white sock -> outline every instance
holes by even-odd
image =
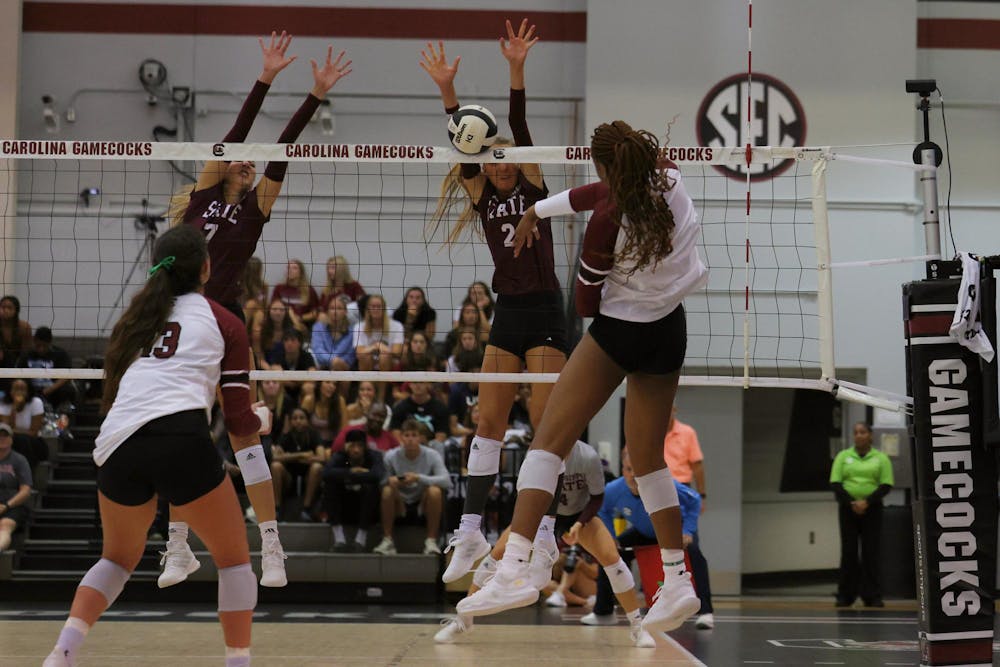
[[[250,648],[235,648],[226,646],[226,667],[250,667]]]
[[[547,542],[554,539],[555,516],[548,515],[544,515],[541,520],[534,540],[536,543],[542,541]]]
[[[480,529],[482,517],[478,514],[462,514],[460,521],[459,530],[463,532],[466,531],[475,531]]]
[[[345,537],[343,527],[342,525],[334,525],[331,527],[335,543],[339,544],[345,542]]]
[[[661,556],[665,575],[672,575],[676,576],[684,574],[685,570],[684,551],[681,549],[661,549]]]
[[[359,528],[356,533],[355,538],[355,542],[361,545],[365,545],[367,542],[367,530],[365,529]]]
[[[503,561],[512,563],[523,562],[528,562],[529,560],[532,544],[527,538],[511,531],[508,537]]]
[[[168,541],[179,541],[186,542],[188,537],[189,530],[187,524],[183,522],[169,522],[168,527]]]
[[[259,529],[261,534],[262,540],[270,539],[274,540],[278,540],[278,525],[276,520],[272,520],[259,523]]]
[[[641,622],[641,610],[638,608],[630,612],[626,613],[627,618],[632,625]]]

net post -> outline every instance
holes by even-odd
[[[812,169],[812,211],[814,224],[815,244],[817,259],[817,300],[819,332],[819,350],[822,380],[830,380],[835,378],[833,303],[829,227],[826,188],[826,177],[827,159],[821,159],[814,163]]]

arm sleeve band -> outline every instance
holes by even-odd
[[[293,143],[299,136],[320,105],[322,101],[310,93],[306,99],[290,120],[282,133],[276,143]],[[264,176],[274,181],[281,182],[284,178],[287,168],[287,162],[281,161],[272,161],[267,164]]]
[[[258,80],[254,85],[237,116],[233,126],[224,138],[222,142],[243,142],[246,138],[259,111],[270,86]]]
[[[888,484],[880,484],[876,489],[868,498],[868,502],[879,502],[888,494],[892,487]]]
[[[526,98],[524,89],[510,89],[509,98],[509,111],[508,118],[512,133],[514,142],[516,146],[529,146],[533,145],[532,140],[526,119]]]
[[[575,212],[570,203],[570,190],[566,190],[539,201],[534,204],[536,216],[541,219],[548,218],[560,215],[569,215]]]
[[[853,500],[840,482],[834,482],[830,484],[833,491],[838,502],[845,504],[848,504]]]

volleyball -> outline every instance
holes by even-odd
[[[467,154],[478,154],[488,149],[496,141],[497,131],[497,124],[494,116],[487,108],[477,105],[466,105],[459,108],[450,118],[448,122],[448,136],[453,146],[461,152]]]

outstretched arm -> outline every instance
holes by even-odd
[[[259,111],[270,86],[277,74],[295,60],[295,56],[285,57],[292,38],[283,30],[280,36],[272,32],[270,42],[266,45],[263,39],[259,39],[263,62],[262,72],[244,103],[232,127],[222,141],[226,143],[238,143],[245,140]],[[212,187],[222,180],[225,172],[225,163],[218,161],[210,161],[204,166],[194,190],[201,190]]]
[[[324,65],[319,66],[315,60],[311,60],[314,79],[314,85],[309,95],[291,119],[276,143],[291,143],[296,140],[329,91],[339,80],[351,72],[351,60],[342,63],[345,54],[343,50],[333,60],[333,47],[329,46]],[[287,168],[287,161],[273,161],[268,163],[263,177],[257,187],[258,202],[262,213],[268,216],[279,194]]]
[[[526,105],[524,67],[528,51],[537,43],[539,38],[534,36],[535,25],[528,25],[528,19],[523,19],[516,34],[509,19],[506,23],[507,38],[500,37],[500,50],[509,65],[510,76],[509,111],[508,118],[515,146],[529,146],[533,145],[526,118]],[[521,171],[532,184],[539,188],[543,188],[543,176],[539,165],[521,163]]]

